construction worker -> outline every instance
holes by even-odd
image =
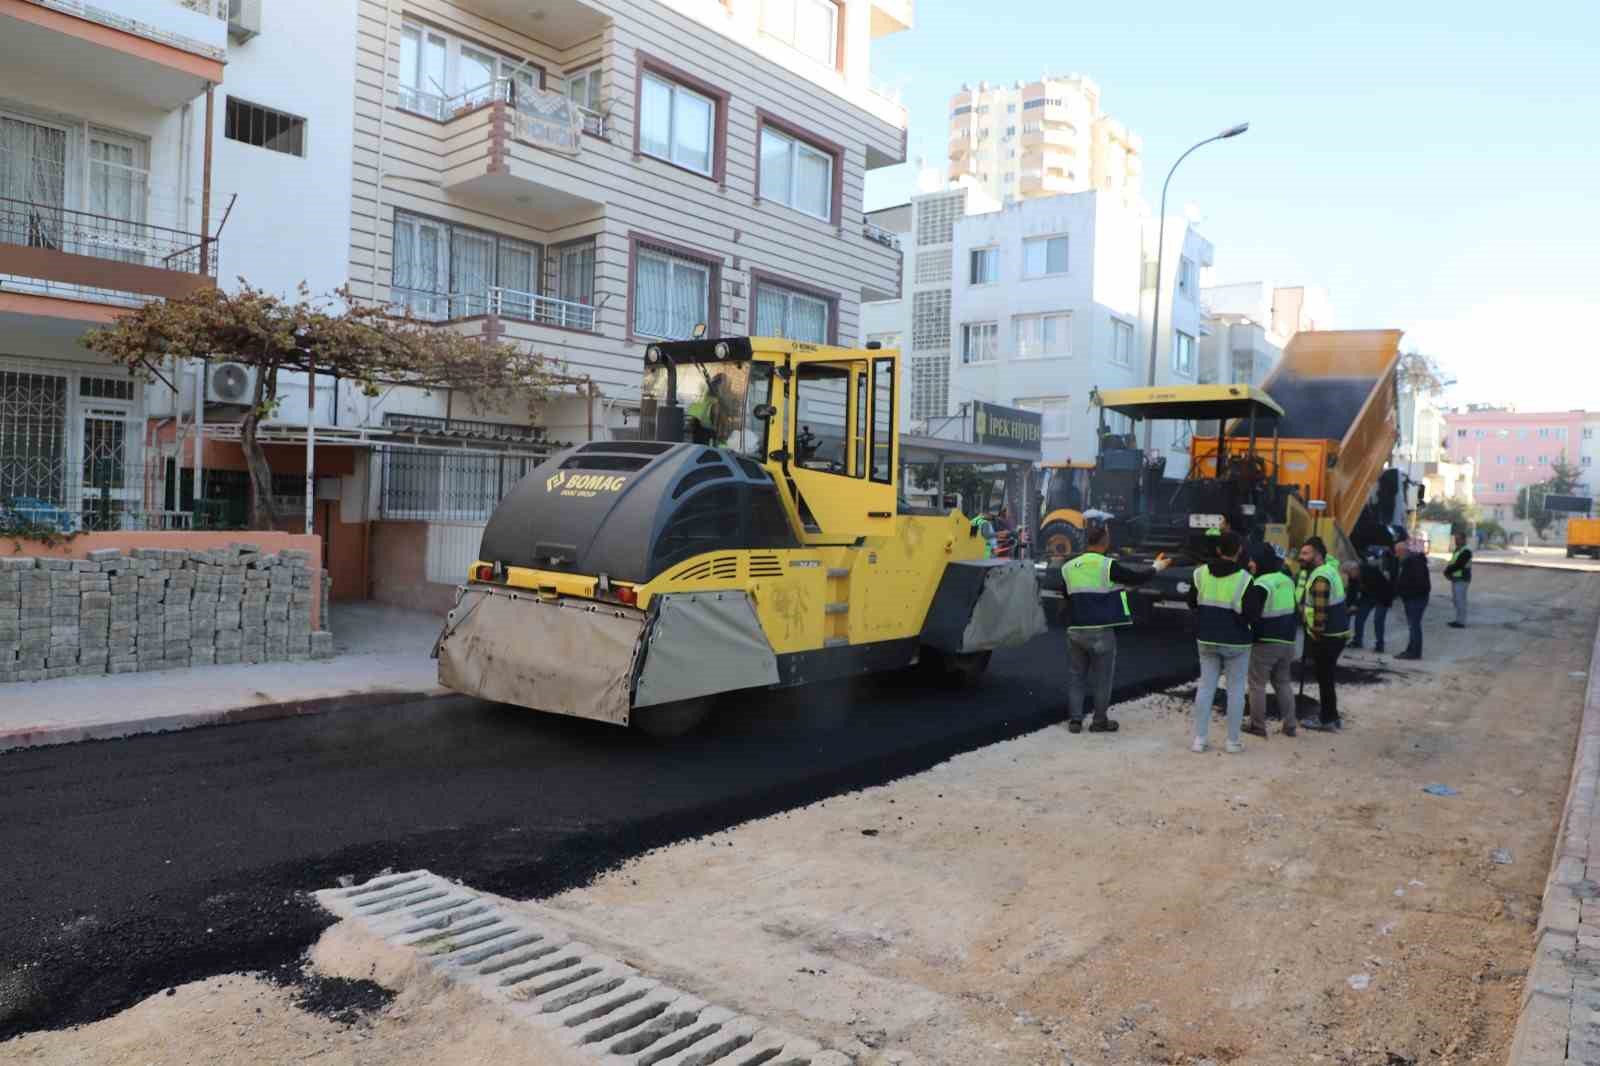
[[[1002,505],[992,511],[990,521],[995,533],[995,556],[1003,558],[1015,558],[1015,531],[1009,519],[1008,509]]]
[[[1110,530],[1101,520],[1089,519],[1085,525],[1086,551],[1061,564],[1065,583],[1068,626],[1068,730],[1075,734],[1082,731],[1086,697],[1092,697],[1093,717],[1089,732],[1117,732],[1120,724],[1108,717],[1117,653],[1116,629],[1133,624],[1125,587],[1139,586],[1170,565],[1165,556],[1158,556],[1150,570],[1128,566],[1107,557],[1111,544]]]
[[[980,537],[984,543],[984,558],[987,559],[995,557],[996,537],[994,528],[987,515],[980,513],[971,518],[970,525],[974,535]]]
[[[1407,618],[1409,637],[1406,648],[1394,658],[1402,660],[1421,660],[1423,650],[1423,618],[1431,597],[1431,579],[1426,556],[1421,553],[1412,551],[1408,535],[1402,532],[1397,538],[1394,547],[1399,566],[1394,586],[1396,598],[1401,601]]]
[[[1473,553],[1467,546],[1467,539],[1465,533],[1457,532],[1453,537],[1455,551],[1450,562],[1446,566],[1442,574],[1451,582],[1452,597],[1455,610],[1455,619],[1447,624],[1452,628],[1465,628],[1468,614],[1468,594],[1472,577],[1471,564]]]
[[[717,373],[708,380],[705,392],[689,405],[685,415],[695,424],[691,427],[691,439],[694,443],[720,445],[719,425],[721,410],[721,392],[726,380],[724,373]]]
[[[1198,650],[1201,672],[1194,708],[1193,752],[1205,753],[1213,702],[1220,679],[1227,677],[1227,752],[1233,754],[1243,751],[1240,733],[1245,703],[1250,655],[1254,643],[1253,620],[1246,613],[1246,593],[1251,583],[1251,575],[1239,562],[1243,544],[1237,533],[1223,531],[1217,543],[1217,558],[1196,568],[1188,595],[1189,606],[1196,612]]]
[[[1247,615],[1257,618],[1249,668],[1249,698],[1250,720],[1243,731],[1264,738],[1268,735],[1266,713],[1266,688],[1270,679],[1276,696],[1284,735],[1297,735],[1296,699],[1291,668],[1295,658],[1295,634],[1299,626],[1294,581],[1285,570],[1282,559],[1269,544],[1255,546],[1249,566],[1254,578],[1246,594],[1245,610]]]
[[[1318,537],[1311,537],[1300,548],[1301,569],[1309,574],[1302,608],[1306,641],[1319,687],[1320,713],[1317,721],[1301,723],[1308,729],[1337,732],[1343,729],[1338,709],[1335,676],[1336,663],[1352,633],[1343,577],[1337,560],[1328,560],[1326,544]]]

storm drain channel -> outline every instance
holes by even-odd
[[[672,988],[598,952],[555,927],[425,871],[380,876],[363,884],[316,892],[318,902],[339,917],[357,921],[387,942],[410,950],[447,977],[508,1008],[514,1015],[609,1066],[849,1066],[850,1058]]]

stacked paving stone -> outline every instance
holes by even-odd
[[[330,577],[312,566],[310,552],[299,550],[263,554],[255,544],[235,543],[225,548],[202,551],[150,548],[95,550],[82,560],[0,556],[0,683],[92,674],[116,674],[207,665],[331,658],[333,652],[332,633],[310,629],[314,602],[326,620]]]

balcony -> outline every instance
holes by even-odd
[[[0,290],[12,294],[118,307],[136,307],[152,298],[178,298],[215,284],[217,265],[216,239],[161,226],[16,199],[0,198]],[[58,304],[41,305],[40,312],[68,318],[105,319],[108,315],[87,308],[63,312]]]
[[[419,320],[440,324],[487,316],[492,316],[539,325],[593,333],[596,328],[596,308],[592,305],[493,285],[480,291],[449,294],[397,287],[391,288],[391,301],[397,309],[406,308]]]
[[[873,0],[871,8],[871,37],[875,39],[892,34],[909,30],[914,27],[914,9],[913,0]]]
[[[481,88],[437,103],[446,126],[443,140],[448,146],[441,186],[447,191],[529,216],[545,225],[559,224],[579,212],[591,211],[603,205],[593,195],[591,177],[585,173],[583,155],[606,143],[607,132],[602,118],[585,111],[559,92],[529,90],[502,79]],[[413,93],[418,108],[432,105]]]
[[[863,221],[863,235],[869,240],[888,248],[899,251],[901,247],[900,241],[897,235],[870,221]]]
[[[172,110],[202,93],[208,83],[221,83],[227,54],[227,22],[217,16],[219,0],[0,0],[0,65],[20,84],[63,84],[67,81],[93,95],[132,100],[164,110]]]

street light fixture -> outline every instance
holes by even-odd
[[[1168,187],[1174,173],[1183,160],[1199,148],[1212,142],[1235,137],[1244,133],[1249,129],[1249,122],[1238,124],[1193,145],[1178,157],[1170,169],[1163,184],[1160,212],[1158,219],[1158,256],[1151,333],[1147,384],[1153,387],[1156,383],[1157,353],[1158,345],[1161,290],[1164,249],[1165,211]],[[1153,427],[1150,420],[1146,420],[1144,445],[1147,452],[1151,449]]]

